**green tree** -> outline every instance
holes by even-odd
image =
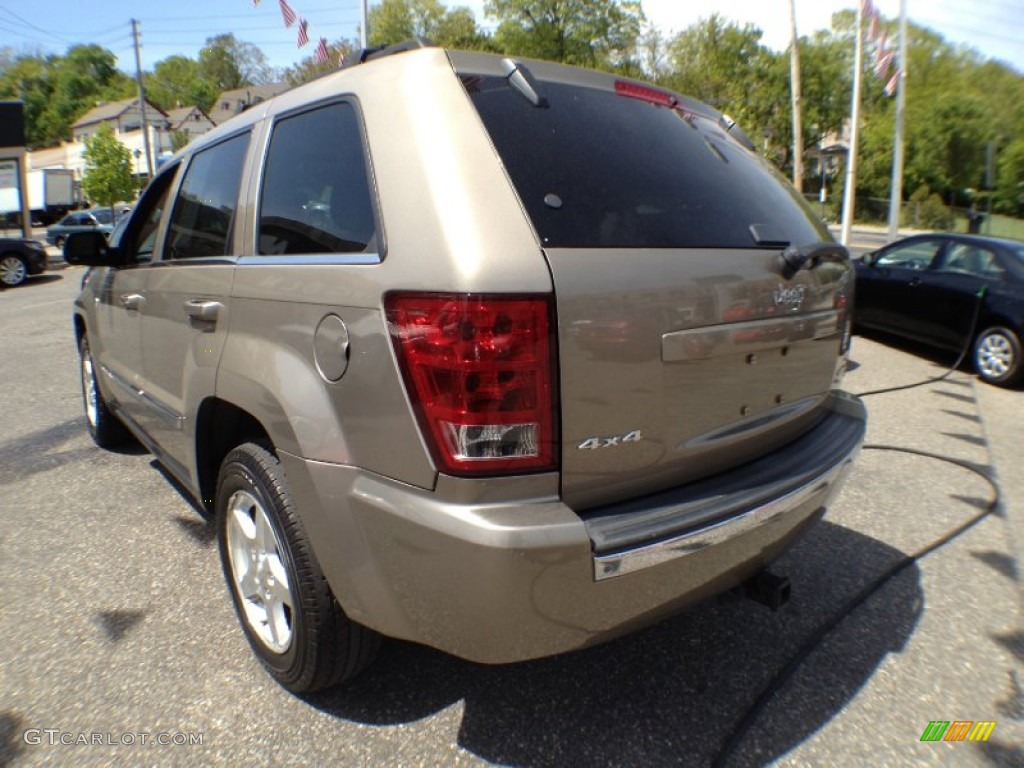
[[[171,134],[171,145],[172,151],[176,152],[185,147],[191,140],[191,136],[187,131],[178,129]]]
[[[131,79],[116,69],[116,58],[113,53],[97,45],[80,45],[70,48],[65,56],[55,60],[51,77],[53,89],[47,106],[40,118],[41,130],[48,140],[53,141],[70,138],[69,127],[76,119],[102,101],[115,101],[133,96],[135,87]]]
[[[1024,135],[1020,135],[1006,147],[998,149],[997,170],[997,184],[995,200],[996,209],[1000,212],[1018,216],[1024,216]]]
[[[183,106],[197,106],[206,112],[211,108],[220,91],[216,83],[204,78],[200,64],[196,60],[180,55],[174,55],[156,63],[153,74],[147,73],[143,76],[148,99],[166,111]]]
[[[347,61],[358,55],[359,46],[357,41],[341,39],[329,45],[329,56],[326,62],[317,62],[314,54],[303,59],[296,65],[285,70],[284,77],[289,84],[294,86],[310,81],[330,72],[338,70],[339,64],[339,59],[342,53]]]
[[[395,44],[416,36],[427,38],[444,47],[467,49],[487,49],[490,40],[478,26],[471,10],[464,7],[448,9],[438,0],[383,0],[380,4],[373,7],[369,15],[369,42],[371,46]]]
[[[233,34],[226,33],[207,38],[205,47],[200,51],[199,62],[199,71],[202,79],[214,86],[218,92],[240,88],[251,85],[267,84],[275,81],[278,75],[276,70],[270,66],[264,53],[256,45],[237,40]]]
[[[639,3],[622,0],[487,0],[484,7],[487,15],[500,21],[493,40],[497,49],[506,53],[550,60],[576,65],[609,69],[624,65],[636,49],[645,17]]]
[[[131,96],[134,88],[132,81],[115,67],[116,58],[112,52],[95,45],[72,46],[65,56],[53,55],[22,55],[6,66],[0,77],[0,98],[21,100],[25,103],[27,142],[33,147],[49,145],[70,138],[70,126],[78,118],[101,101],[115,101]]]
[[[93,136],[86,140],[86,148],[84,154],[86,165],[82,183],[84,193],[89,200],[101,206],[110,206],[119,201],[133,199],[136,188],[132,174],[131,151],[118,140],[109,124],[104,124]]]
[[[789,161],[791,117],[789,106],[789,57],[771,51],[761,43],[762,31],[752,24],[741,25],[728,21],[717,13],[676,34],[667,44],[668,69],[659,78],[663,84],[717,108],[734,119],[760,148],[763,139],[768,148],[768,157],[782,167]]]

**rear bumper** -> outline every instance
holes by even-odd
[[[387,635],[420,642],[478,662],[504,663],[546,656],[602,642],[651,623],[694,602],[736,586],[778,557],[823,510],[840,486],[864,438],[865,411],[857,398],[836,394],[822,423],[796,443],[740,470],[649,499],[631,514],[644,517],[642,536],[614,516],[627,510],[613,508],[588,512],[586,521],[557,499],[557,477],[531,478],[532,487],[551,491],[524,502],[519,492],[528,485],[493,483],[487,488],[440,479],[436,492],[410,487],[351,467],[323,464],[282,453],[285,472],[320,563],[341,605],[352,618]],[[842,438],[832,451],[820,450],[838,435]]]

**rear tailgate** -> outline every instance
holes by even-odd
[[[683,251],[553,250],[548,253],[556,287],[561,377],[563,497],[570,506],[579,509],[645,493],[715,473],[760,456],[796,438],[814,422],[833,381],[840,342],[840,311],[834,307],[835,279],[842,271],[825,267],[800,273],[794,282],[783,282],[775,266],[779,254],[760,251]]]
[[[787,280],[780,261],[783,247],[831,240],[826,230],[787,181],[728,133],[728,121],[712,109],[677,95],[601,74],[551,65],[453,54],[453,61],[544,249],[555,287],[559,340],[562,494],[567,504],[579,510],[653,492],[741,465],[796,439],[816,422],[835,379],[852,276],[848,259],[819,259]]]

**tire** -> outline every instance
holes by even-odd
[[[248,442],[230,451],[223,461],[218,478],[216,500],[217,532],[222,565],[238,619],[254,652],[268,672],[284,687],[297,695],[323,689],[349,680],[371,662],[379,646],[380,636],[347,618],[334,597],[318,564],[291,497],[279,460],[265,445]]]
[[[14,253],[7,253],[0,256],[0,284],[4,287],[15,287],[24,283],[28,276],[28,266],[25,260],[20,256]]]
[[[979,334],[974,344],[974,359],[975,367],[980,378],[988,383],[1006,387],[1016,385],[1024,376],[1024,366],[1022,362],[1020,338],[1011,330],[1004,327],[991,327]]]
[[[83,336],[79,343],[80,365],[80,377],[87,428],[94,442],[101,448],[113,448],[124,444],[132,439],[129,431],[111,410],[104,399],[96,378],[95,371],[87,336]]]

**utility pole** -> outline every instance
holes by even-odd
[[[859,134],[859,120],[863,49],[863,35],[862,30],[863,4],[859,2],[856,5],[855,30],[855,50],[851,113],[850,140],[847,160],[842,211],[841,244],[849,246],[853,218]]]
[[[142,76],[139,41],[138,20],[131,19],[136,69],[136,76],[138,91],[138,97],[141,114],[143,137],[147,163],[147,176],[151,181],[154,171],[153,158],[150,140],[146,108],[146,102]]]
[[[892,243],[898,237],[902,196],[904,159],[903,154],[904,115],[905,109],[905,93],[907,77],[907,52],[906,48],[907,26],[906,0],[900,0],[899,51],[899,70],[896,100],[892,173],[887,241]]]
[[[793,184],[798,192],[802,192],[803,170],[803,140],[801,107],[802,95],[800,73],[800,62],[796,21],[796,15],[795,0],[790,0],[791,44],[791,89],[793,133]]]

